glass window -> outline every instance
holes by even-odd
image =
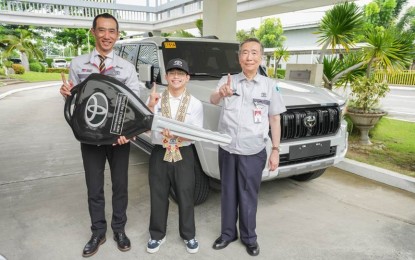
[[[149,64],[153,65],[154,68],[153,73],[153,80],[157,82],[157,83],[161,83],[160,70],[159,61],[157,53],[157,46],[153,44],[140,44],[140,46],[137,63],[137,71],[138,69],[138,65],[141,64]]]
[[[120,56],[134,65],[136,64],[136,58],[138,45],[134,44],[126,44],[128,45],[124,45],[124,46],[122,49],[120,54],[118,55]]]
[[[211,42],[189,41],[167,41],[162,44],[164,62],[167,63],[170,59],[179,58],[186,60],[189,66],[190,73],[192,77],[197,76],[204,77],[202,76],[219,77],[228,73],[235,74],[241,71],[238,58],[238,44],[230,43]]]

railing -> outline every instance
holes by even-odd
[[[175,6],[170,3],[165,4],[161,1],[159,6],[154,7],[148,6],[144,6],[117,4],[110,0],[92,1],[82,1],[78,0],[70,1],[47,1],[47,4],[40,0],[38,1],[16,0],[12,1],[0,0],[0,11],[15,12],[28,12],[41,15],[62,16],[62,15],[86,18],[92,18],[99,14],[106,12],[114,15],[117,19],[125,21],[146,22],[154,22],[171,18],[177,18],[189,13],[197,12],[202,10],[202,0],[195,1],[175,0],[181,5]],[[63,4],[60,2],[66,2]]]
[[[376,72],[375,75],[378,79],[382,79],[386,73],[386,77],[388,84],[395,85],[406,85],[415,86],[415,70],[403,70],[405,71],[396,72]]]

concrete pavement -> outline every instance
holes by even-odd
[[[81,252],[90,235],[85,183],[78,142],[74,138],[62,115],[62,100],[58,93],[59,81],[55,86],[13,94],[0,101],[0,129],[2,153],[0,153],[0,253],[9,260],[66,259],[82,259]],[[357,176],[331,166],[323,176],[310,182],[301,183],[288,179],[263,183],[260,192],[257,229],[261,250],[260,259],[366,260],[370,259],[383,260],[415,260],[415,252],[410,241],[415,240],[415,223],[414,194]],[[213,190],[205,204],[195,208],[195,214],[200,251],[195,255],[186,254],[184,244],[178,234],[178,209],[175,203],[170,204],[167,234],[167,241],[156,255],[150,255],[144,251],[148,235],[149,202],[148,173],[148,156],[137,149],[132,149],[129,174],[129,199],[127,232],[132,242],[132,249],[124,254],[116,249],[110,228],[107,233],[107,241],[91,259],[220,259],[252,259],[246,252],[239,240],[225,249],[217,251],[211,249],[212,242],[218,236],[220,228],[220,193]],[[106,203],[107,221],[111,215],[111,183],[108,169],[106,169]]]

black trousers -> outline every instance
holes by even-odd
[[[111,225],[114,232],[124,232],[125,225],[127,220],[126,212],[128,201],[128,171],[130,144],[128,144],[112,146],[113,145],[103,145],[101,146],[85,144],[81,144],[81,148],[88,195],[88,204],[91,221],[91,231],[95,234],[105,234],[107,227],[105,216],[104,177],[104,173],[106,160],[108,160],[111,172],[112,190],[112,201],[113,211]]]
[[[151,202],[151,210],[149,230],[151,239],[160,240],[166,235],[167,221],[169,205],[169,196],[170,186],[174,189],[177,199],[179,210],[179,229],[180,235],[184,240],[189,240],[195,237],[194,202],[195,176],[194,173],[194,154],[192,146],[181,147],[180,150],[183,160],[176,162],[167,162],[163,160],[166,151],[161,145],[156,145],[153,149],[150,157],[149,170],[149,179]]]
[[[221,235],[224,240],[230,241],[238,236],[236,225],[239,215],[239,230],[241,241],[245,244],[251,244],[255,243],[257,239],[256,228],[256,217],[258,200],[258,196],[262,175],[262,171],[265,166],[267,154],[265,149],[258,153],[253,155],[244,155],[232,154],[219,147],[219,162],[221,182]]]

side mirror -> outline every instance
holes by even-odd
[[[153,80],[152,78],[153,72],[153,66],[149,64],[140,64],[138,65],[139,75],[139,80],[145,83],[146,87],[150,89],[151,89],[152,85],[151,84]]]

